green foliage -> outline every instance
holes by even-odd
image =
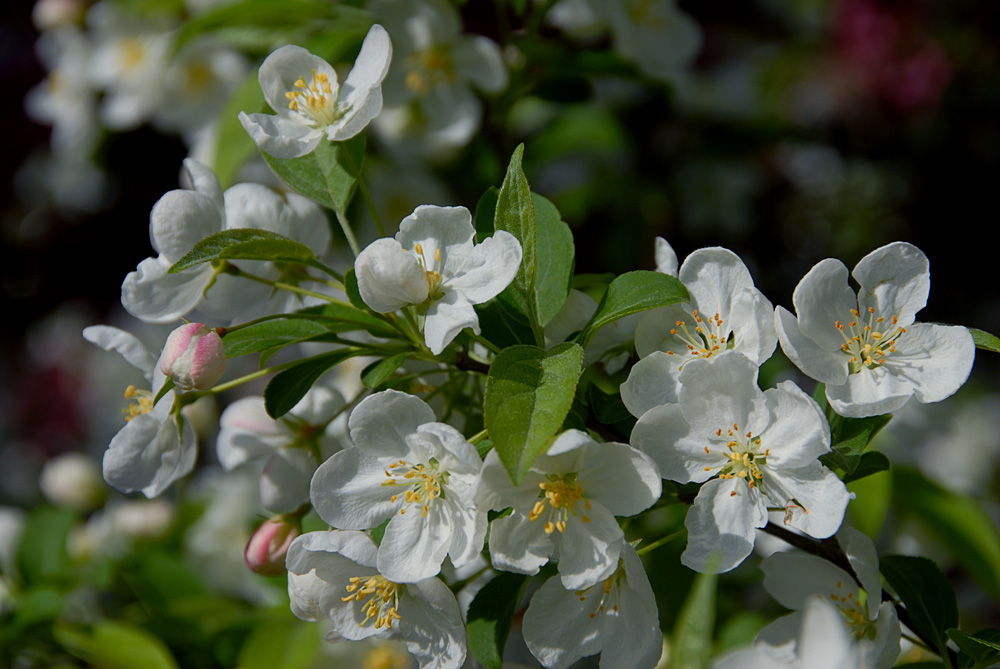
[[[119,621],[106,620],[95,624],[89,628],[64,624],[56,625],[53,631],[58,642],[69,652],[91,665],[105,669],[133,669],[137,667],[152,669],[177,669],[178,665],[170,651],[160,639],[144,629]]]
[[[266,106],[256,70],[248,75],[228,100],[216,120],[217,135],[214,150],[214,170],[224,190],[234,184],[240,169],[256,152],[256,146],[242,125],[239,119],[240,112],[254,113],[265,110]]]
[[[974,635],[970,635],[955,628],[946,630],[947,635],[958,647],[960,652],[958,657],[960,669],[971,669],[975,667],[993,666],[1000,658],[1000,630],[994,629],[981,630]]]
[[[951,492],[930,481],[916,470],[898,466],[894,471],[896,502],[894,506],[907,513],[929,530],[954,559],[965,567],[985,590],[996,602],[1000,602],[1000,532],[991,518],[979,502],[966,496]]]
[[[246,228],[240,228],[221,231],[210,236],[197,243],[191,250],[171,267],[168,273],[176,273],[203,263],[223,259],[236,259],[291,262],[323,267],[316,259],[312,250],[304,244],[269,231]]]
[[[501,572],[478,592],[469,607],[467,625],[469,650],[478,661],[490,669],[501,669],[503,665],[503,652],[515,613],[529,581],[529,577],[513,573]]]
[[[821,461],[829,467],[843,469],[845,482],[875,473],[888,468],[888,459],[880,454],[870,456],[864,462],[864,469],[862,463],[865,450],[878,433],[892,418],[891,413],[865,418],[846,418],[834,415],[831,421],[832,452],[821,457]]]
[[[364,159],[365,137],[363,133],[348,140],[336,143],[321,141],[314,151],[304,156],[290,159],[279,159],[261,151],[263,158],[277,175],[293,189],[345,217],[348,205],[355,191]]]
[[[574,266],[575,250],[572,232],[567,224],[561,220],[560,214],[553,203],[539,195],[531,193],[535,216],[536,246],[537,257],[545,261],[537,265],[534,293],[535,309],[540,326],[545,326],[552,320],[562,307],[568,295]]]
[[[280,4],[269,0],[244,0],[240,2],[223,4],[200,12],[186,21],[176,37],[177,48],[199,35],[210,33],[220,33],[224,36],[238,29],[256,29],[266,35],[279,34],[285,31],[330,15],[336,12],[335,6],[321,0],[284,0]],[[266,48],[271,45],[262,42],[261,47]]]
[[[994,335],[979,329],[968,328],[973,337],[976,347],[983,350],[1000,353],[1000,338]]]
[[[66,582],[70,579],[71,561],[67,553],[67,542],[69,534],[75,522],[74,514],[70,510],[48,507],[40,507],[31,511],[27,519],[18,554],[18,569],[25,583],[29,585]]]
[[[273,377],[266,387],[264,394],[266,412],[273,418],[281,417],[293,408],[324,373],[336,365],[351,357],[371,353],[363,349],[341,349],[299,362]]]
[[[671,639],[668,669],[698,669],[707,666],[711,657],[713,632],[715,619],[715,607],[717,574],[698,574],[681,611]]]
[[[408,356],[408,353],[401,353],[372,363],[365,368],[361,374],[361,380],[364,386],[371,389],[376,389],[393,375],[396,370],[404,363]]]
[[[862,454],[857,465],[851,473],[845,473],[843,480],[845,484],[857,480],[870,476],[879,472],[888,470],[891,464],[887,456],[880,452],[874,451],[869,451]]]
[[[233,358],[295,343],[313,340],[330,332],[324,323],[313,319],[293,318],[284,318],[252,324],[226,334],[222,339],[227,358]]]
[[[578,338],[582,345],[586,346],[599,329],[626,316],[654,308],[689,301],[690,297],[687,290],[679,280],[671,276],[653,271],[639,270],[620,275],[611,281],[595,313]]]
[[[566,343],[555,347],[548,352],[533,346],[513,346],[502,351],[491,366],[486,385],[484,409],[484,420],[491,439],[501,461],[515,485],[519,485],[537,457],[545,452],[553,438],[560,429],[572,404],[583,361],[583,349],[576,344]]]
[[[936,564],[925,557],[898,556],[883,556],[880,561],[880,569],[888,584],[895,592],[904,605],[909,618],[908,625],[923,638],[930,642],[940,655],[947,655],[947,630],[958,626],[958,613],[956,596],[952,585]]]
[[[255,628],[239,652],[239,668],[244,669],[308,669],[315,666],[322,642],[320,628],[316,625],[289,617],[283,619],[266,621]]]

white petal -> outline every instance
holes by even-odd
[[[192,158],[184,159],[183,165],[194,191],[209,198],[216,206],[223,218],[225,210],[224,206],[223,193],[220,182],[212,169],[206,165]]]
[[[865,256],[855,267],[853,275],[860,285],[859,300],[862,311],[871,305],[884,317],[897,316],[901,326],[906,327],[913,323],[916,312],[925,307],[930,287],[929,260],[916,246],[903,242],[894,242],[878,249]]]
[[[258,147],[268,154],[280,159],[289,159],[303,156],[312,152],[323,138],[323,132],[307,125],[279,116],[258,113],[248,114],[240,112],[239,118],[244,128]]]
[[[814,340],[804,335],[799,327],[799,323],[791,313],[779,305],[775,312],[775,324],[778,337],[785,355],[806,375],[816,380],[829,385],[840,385],[846,382],[848,374],[848,356],[844,355],[840,348],[832,349],[821,348]]]
[[[565,588],[574,590],[586,588],[605,579],[612,574],[617,567],[624,536],[614,517],[599,503],[593,503],[591,509],[586,511],[580,510],[581,517],[571,517],[567,523],[565,532],[554,532],[553,536],[559,533],[559,561],[558,566],[562,584]],[[543,515],[535,524],[541,524],[544,519]],[[590,522],[584,522],[581,516],[586,516]]]
[[[421,514],[421,506],[417,503],[408,506],[405,513],[394,514],[390,520],[379,548],[377,566],[380,572],[389,580],[399,583],[412,583],[436,576],[439,572],[450,545],[452,530],[452,519],[446,512],[446,505],[434,502],[428,506],[426,515]]]
[[[864,642],[860,644],[869,665],[876,669],[887,669],[893,666],[900,653],[901,628],[896,610],[891,602],[882,602],[875,617],[876,636],[868,648],[864,648]],[[869,599],[876,599],[874,596]]]
[[[428,205],[420,205],[411,214],[402,220],[395,238],[404,249],[413,249],[419,243],[424,251],[425,262],[434,263],[437,249],[441,251],[441,265],[448,268],[450,255],[457,254],[460,259],[472,252],[474,233],[470,211],[464,207],[444,207]]]
[[[530,652],[546,667],[554,669],[564,669],[580,658],[600,652],[606,640],[601,637],[601,621],[597,615],[592,618],[590,614],[596,611],[602,592],[602,586],[595,586],[586,595],[578,595],[572,590],[566,589],[558,578],[549,578],[533,596],[524,616],[522,634]],[[581,601],[582,596],[587,598]]]
[[[884,365],[874,369],[863,367],[859,372],[849,375],[846,383],[836,386],[826,385],[826,396],[832,408],[840,415],[852,417],[867,417],[892,412],[900,409],[914,393],[912,382],[907,378],[894,374],[892,369]]]
[[[690,568],[703,573],[720,573],[730,571],[739,565],[752,552],[755,537],[754,528],[763,526],[767,523],[766,513],[758,495],[753,492],[741,478],[711,480],[702,487],[687,515],[685,525],[688,531],[688,545],[681,557],[681,562]]]
[[[764,479],[770,500],[779,504],[795,499],[798,505],[789,508],[790,518],[786,524],[816,538],[826,538],[833,535],[840,527],[848,503],[853,496],[837,476],[817,461],[808,466],[791,470],[772,470],[768,464]],[[784,499],[773,499],[772,494],[777,497]]]
[[[340,529],[361,530],[377,526],[403,505],[402,496],[403,491],[392,486],[382,486],[388,479],[384,471],[389,462],[368,457],[358,448],[347,448],[330,457],[317,468],[311,482],[310,497],[317,513],[325,522]],[[398,492],[400,498],[394,502],[389,499]]]
[[[887,354],[884,365],[893,373],[909,380],[913,386],[913,391],[918,401],[927,403],[940,401],[949,397],[963,385],[971,372],[975,356],[975,343],[969,331],[964,327],[932,324],[913,323],[896,343],[896,352]]]
[[[654,407],[667,404],[677,404],[679,400],[679,380],[681,359],[675,355],[670,355],[661,351],[654,351],[633,366],[626,381],[620,387],[622,401],[631,413],[638,418]]]
[[[142,372],[146,380],[151,380],[152,371],[156,363],[156,356],[149,352],[139,339],[124,330],[110,326],[99,325],[87,327],[83,331],[83,338],[106,351],[115,351],[122,355],[125,360]]]
[[[355,260],[355,269],[362,298],[367,305],[379,313],[387,313],[411,304],[420,304],[427,299],[429,289],[425,272],[420,266],[416,257],[393,239],[384,238],[375,241],[363,250]]]
[[[459,292],[448,292],[440,299],[433,301],[427,311],[424,327],[425,343],[434,355],[439,355],[464,328],[469,327],[476,333],[480,332],[478,316],[470,302]]]
[[[211,197],[197,192],[185,190],[173,190],[163,195],[155,204],[150,215],[150,234],[152,243],[163,259],[171,264],[179,260],[190,251],[196,244],[209,236],[222,230],[223,224],[222,214],[216,200]]]
[[[762,437],[762,447],[770,451],[767,457],[767,465],[779,468],[795,468],[809,465],[822,455],[830,451],[830,437],[829,424],[817,403],[789,380],[764,392],[764,397],[771,414],[771,421]]]
[[[438,579],[432,578],[407,586],[400,608],[399,630],[408,649],[417,659],[421,669],[458,669],[464,662],[467,650],[466,634],[457,600],[445,583]]]
[[[488,526],[486,510],[477,508],[460,500],[447,500],[447,508],[453,519],[452,526],[452,536],[448,551],[452,563],[456,568],[460,568],[476,560],[482,551]]]
[[[655,253],[656,271],[677,277],[679,264],[677,254],[669,243],[663,237],[655,237]]]
[[[832,605],[822,600],[818,599],[811,602],[805,612],[797,647],[797,654],[803,667],[814,669],[841,669],[860,666],[860,658],[856,647],[853,643],[843,617]]]
[[[524,515],[516,514],[492,520],[489,545],[491,561],[495,568],[505,571],[527,574],[535,574],[541,566],[547,562],[554,548],[553,540],[544,531],[542,521],[531,521]]]
[[[371,395],[358,404],[352,412],[349,419],[349,429],[353,440],[364,452],[376,457],[391,457],[398,458],[407,455],[410,449],[406,437],[415,432],[420,425],[437,421],[432,409],[424,402],[415,396],[392,390],[388,390]]]
[[[350,101],[346,101],[345,104],[351,104],[350,109],[336,122],[325,129],[326,138],[330,141],[337,142],[344,141],[358,135],[375,118],[381,113],[383,102],[382,92],[380,86],[368,91],[363,95],[359,93],[352,94]]]
[[[144,322],[157,323],[170,323],[178,320],[194,309],[202,299],[203,292],[211,280],[214,271],[210,265],[206,264],[173,274],[167,273],[172,263],[160,258],[148,258],[139,263],[135,271],[128,274],[123,282],[121,301],[127,311]]]
[[[330,64],[301,47],[292,45],[286,45],[272,52],[263,62],[259,71],[258,78],[266,101],[279,115],[298,119],[299,115],[291,113],[285,93],[297,90],[294,83],[301,77],[308,83],[312,81],[312,72],[326,75],[331,85],[333,94],[337,95],[338,81],[336,72]]]
[[[741,429],[746,429],[756,401],[761,394],[756,382],[758,368],[752,361],[736,351],[727,351],[709,360],[694,360],[686,364],[680,378],[681,382],[680,400],[683,413],[694,431],[701,431],[706,438],[720,427],[738,424]]]
[[[677,360],[678,366],[690,357],[687,347],[681,338],[671,333],[671,329],[678,329],[677,322],[681,321],[690,324],[694,321],[691,314],[692,306],[686,303],[654,309],[641,314],[638,320],[635,331],[635,342],[636,350],[640,358],[645,358],[656,351],[666,352],[672,351]]]
[[[267,462],[260,481],[260,490],[261,502],[264,507],[276,513],[291,513],[310,500],[310,480],[316,468],[316,460],[308,450],[301,448],[280,448]]]
[[[625,517],[635,515],[648,508],[660,497],[662,485],[659,469],[650,456],[638,449],[625,444],[609,442],[594,445],[585,466],[579,470],[578,480],[587,498],[598,502],[613,515]]]
[[[463,258],[455,252],[450,256],[451,262],[446,267],[446,284],[448,288],[460,292],[471,304],[479,304],[488,301],[504,290],[513,280],[521,264],[522,252],[520,244],[514,236],[506,231],[500,230],[476,246]]]
[[[123,492],[141,491],[149,498],[159,496],[171,483],[192,471],[197,456],[196,437],[190,421],[184,421],[183,439],[173,419],[161,422],[148,412],[133,418],[112,440],[103,458],[104,477],[109,484]]]
[[[220,430],[217,438],[216,447],[217,456],[224,469],[228,471],[248,461],[272,455],[278,447],[291,438],[281,428],[279,424],[266,413],[263,397],[253,396],[239,399],[224,410],[220,418]]]
[[[863,588],[871,595],[868,599],[868,618],[873,620],[877,618],[881,599],[878,595],[881,591],[881,585],[878,555],[873,542],[869,537],[860,531],[850,526],[844,526],[837,534],[837,539],[844,551],[855,573],[859,578]]]
[[[779,341],[775,327],[773,306],[758,289],[747,289],[740,295],[733,295],[729,325],[733,328],[731,336],[735,342],[734,348],[745,355],[759,365],[763,364],[773,353]]]
[[[811,599],[818,596],[826,598],[846,598],[850,601],[858,601],[859,588],[853,578],[846,572],[829,561],[822,558],[797,551],[776,552],[763,560],[760,567],[765,576],[764,587],[782,606],[795,610],[803,610]]]
[[[508,76],[498,45],[488,38],[480,36],[462,36],[453,43],[451,54],[459,78],[472,83],[484,93],[499,93],[507,86]]]
[[[732,251],[719,247],[698,249],[688,256],[682,264],[678,275],[680,280],[687,288],[692,298],[692,303],[696,305],[702,315],[712,316],[717,312],[724,322],[728,322],[734,305],[734,298],[742,299],[748,289],[753,289],[754,285],[751,275],[742,260]]]
[[[680,482],[704,482],[714,475],[729,461],[718,452],[706,452],[706,448],[711,445],[706,438],[691,434],[690,426],[684,418],[679,405],[662,405],[644,413],[633,429],[630,440],[632,445],[649,454],[656,464],[663,478]]]
[[[850,309],[857,309],[857,298],[848,285],[848,274],[846,266],[837,259],[825,259],[816,264],[800,281],[793,292],[793,302],[798,318],[799,329],[803,335],[815,341],[818,346],[826,350],[839,351],[845,339],[842,333],[835,325],[836,321],[841,321],[845,326],[854,318]]]

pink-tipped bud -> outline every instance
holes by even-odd
[[[200,323],[188,323],[172,331],[165,344],[159,360],[159,368],[162,373],[174,381],[181,390],[202,390],[212,387],[224,374],[226,361],[223,342],[217,332]]]
[[[291,520],[281,517],[275,517],[264,522],[252,535],[245,549],[245,560],[249,568],[255,573],[267,576],[281,575],[286,572],[285,559],[289,548],[294,539],[301,535],[301,530],[298,519]]]

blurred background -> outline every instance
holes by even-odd
[[[475,206],[486,187],[500,185],[513,147],[525,143],[524,169],[532,189],[552,200],[575,233],[577,274],[653,269],[654,237],[667,238],[682,259],[696,248],[719,245],[738,252],[771,303],[789,307],[796,282],[819,260],[835,256],[851,268],[865,253],[894,240],[910,241],[928,254],[932,275],[930,300],[918,318],[1000,332],[1000,298],[996,283],[997,182],[1000,166],[1000,4],[986,0],[725,0],[669,3],[509,0],[417,3],[432,15],[430,37],[393,31],[390,19],[404,9],[393,1],[284,3],[197,0],[9,0],[0,7],[0,120],[6,136],[0,170],[0,274],[4,314],[0,331],[0,504],[27,510],[44,500],[38,477],[48,459],[73,450],[89,454],[96,463],[117,428],[120,385],[103,354],[81,340],[83,326],[108,322],[132,328],[119,303],[121,279],[154,252],[148,243],[149,210],[164,193],[180,186],[181,161],[191,155],[215,167],[224,188],[242,179],[274,183],[236,119],[236,112],[263,108],[255,74],[260,60],[281,43],[298,43],[348,68],[371,21],[383,21],[393,36],[397,58],[386,84],[386,110],[368,134],[365,174],[381,216],[392,228],[418,204]],[[911,464],[944,489],[974,498],[996,522],[1000,436],[1000,367],[981,351],[970,383],[948,407],[900,416],[879,443],[895,462]],[[483,58],[451,78],[452,88],[436,98],[435,63],[415,56],[426,38],[453,49],[456,62],[474,51]],[[363,245],[376,236],[360,200],[353,215]],[[919,544],[923,529],[883,540],[900,550]],[[767,378],[792,374],[778,352]],[[986,601],[977,615],[988,621],[997,604]],[[154,343],[162,332],[144,332]]]

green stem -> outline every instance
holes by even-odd
[[[499,354],[502,350],[500,348],[491,342],[480,335],[473,332],[470,329],[467,334],[475,341],[481,344],[489,350],[495,354]]]
[[[485,429],[482,430],[466,440],[473,445],[477,445],[483,441],[488,435],[488,431]]]
[[[183,394],[192,401],[201,397],[211,395],[215,395],[256,379],[291,367],[299,364],[305,361],[327,355],[327,353],[322,353],[317,355],[291,361],[263,369],[257,371],[227,382],[216,385],[209,389],[202,391],[195,391]]]
[[[356,180],[360,191],[380,237],[387,237],[382,222],[366,184],[362,177],[358,174]]]
[[[335,214],[355,257],[357,257],[360,253],[360,249],[356,238],[349,224],[346,219],[340,211],[336,211]]]
[[[253,281],[298,294],[310,296],[332,303],[350,306],[348,302],[294,285],[268,279],[249,273],[234,266],[230,266],[227,272],[235,276],[239,276],[247,279]]]
[[[640,548],[637,553],[640,557],[671,541],[687,534],[687,529],[683,529],[670,534]]]

